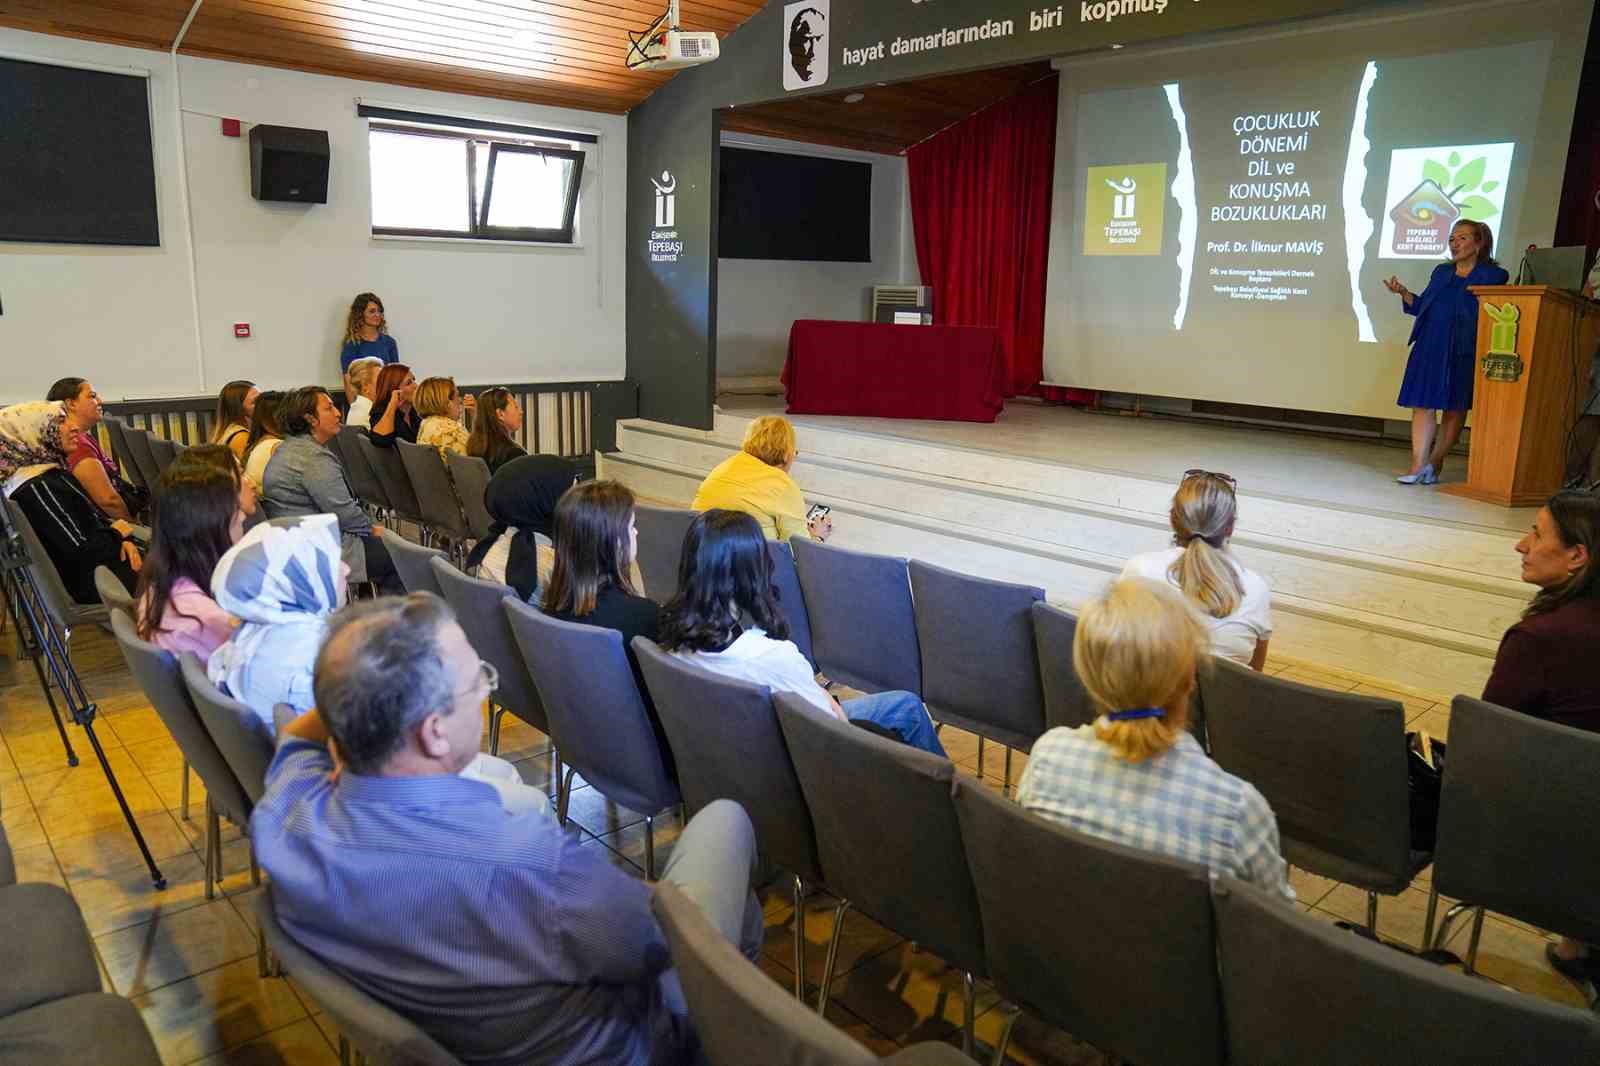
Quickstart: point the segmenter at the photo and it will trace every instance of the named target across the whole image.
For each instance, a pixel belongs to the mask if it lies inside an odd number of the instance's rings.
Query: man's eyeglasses
[[[1184,479],[1187,480],[1192,478],[1207,477],[1221,480],[1236,490],[1237,482],[1234,477],[1226,473],[1195,468],[1184,471]]]
[[[500,680],[497,668],[493,664],[481,659],[478,664],[477,675],[474,684],[467,689],[454,694],[453,698],[458,699],[462,697],[475,694],[481,689],[486,692],[492,692],[497,689]]]

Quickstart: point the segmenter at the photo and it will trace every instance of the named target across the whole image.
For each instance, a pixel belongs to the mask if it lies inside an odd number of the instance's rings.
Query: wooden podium
[[[1600,305],[1573,292],[1541,285],[1472,286],[1480,301],[1468,481],[1440,488],[1443,492],[1510,507],[1542,505],[1564,481],[1569,432],[1590,391],[1590,362],[1600,337]]]

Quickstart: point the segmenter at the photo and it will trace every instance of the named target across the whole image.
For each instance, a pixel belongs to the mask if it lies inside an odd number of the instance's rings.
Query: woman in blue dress
[[[357,295],[351,304],[347,320],[347,329],[340,353],[341,372],[344,380],[347,401],[354,399],[354,391],[349,379],[350,364],[359,358],[378,358],[386,365],[399,362],[398,348],[394,339],[388,332],[383,303],[375,293],[364,292]]]
[[[1462,219],[1453,226],[1449,239],[1450,262],[1436,266],[1423,293],[1413,293],[1393,275],[1383,284],[1402,298],[1404,312],[1417,317],[1410,335],[1411,350],[1397,403],[1413,409],[1412,426],[1413,462],[1408,473],[1397,478],[1401,484],[1433,484],[1438,480],[1447,454],[1457,444],[1473,401],[1478,308],[1478,298],[1468,290],[1472,286],[1506,284],[1510,276],[1492,257],[1493,235],[1487,223]]]

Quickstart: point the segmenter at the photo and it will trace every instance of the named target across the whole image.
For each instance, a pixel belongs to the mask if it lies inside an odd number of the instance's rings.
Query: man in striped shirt
[[[271,880],[277,915],[288,934],[365,991],[413,1021],[465,1062],[476,1064],[678,1063],[692,1061],[698,1049],[662,934],[649,910],[649,887],[624,873],[541,811],[508,811],[494,787],[458,774],[479,753],[483,701],[493,686],[494,668],[480,662],[444,601],[425,593],[358,604],[335,615],[316,667],[316,710],[286,726],[251,823],[254,847]],[[752,959],[759,953],[763,918],[748,885],[754,862],[754,835],[743,809],[722,800],[703,809],[679,837],[662,877],[683,887]]]

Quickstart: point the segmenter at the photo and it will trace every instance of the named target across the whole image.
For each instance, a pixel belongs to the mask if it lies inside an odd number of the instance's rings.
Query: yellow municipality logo
[[[1164,213],[1167,196],[1165,163],[1087,167],[1084,207],[1084,255],[1157,255],[1162,251]]]
[[[1520,309],[1512,303],[1507,302],[1498,307],[1491,302],[1484,300],[1482,307],[1492,322],[1488,349],[1483,357],[1482,368],[1486,380],[1511,383],[1519,381],[1526,366],[1516,350]]]

